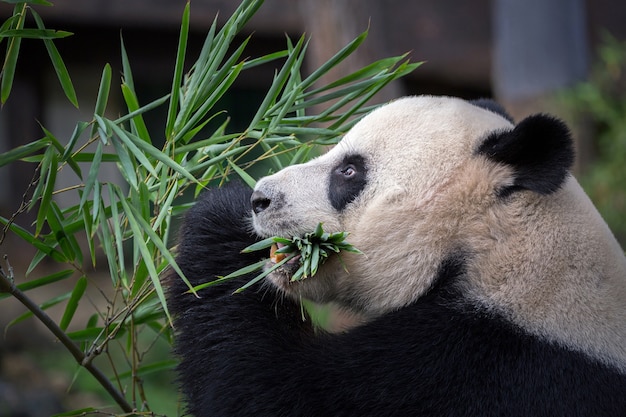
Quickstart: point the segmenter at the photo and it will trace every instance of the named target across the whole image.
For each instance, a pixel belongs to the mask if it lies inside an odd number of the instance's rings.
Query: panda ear
[[[523,120],[513,130],[493,132],[480,146],[477,153],[499,163],[507,164],[514,169],[515,177],[513,187],[502,192],[508,194],[516,189],[527,189],[542,194],[549,194],[558,190],[566,178],[568,172],[574,162],[574,152],[573,143],[569,129],[561,120],[545,115],[541,114],[530,116]]]

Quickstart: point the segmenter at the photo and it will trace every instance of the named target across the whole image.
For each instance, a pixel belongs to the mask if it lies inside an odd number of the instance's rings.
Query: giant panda
[[[303,235],[322,223],[327,231],[349,231],[348,241],[363,253],[330,258],[313,277],[291,283],[294,266],[287,264],[270,274],[263,282],[238,294],[232,292],[252,277],[243,277],[190,294],[182,280],[171,272],[168,300],[176,322],[179,381],[191,414],[197,416],[626,416],[626,256],[570,171],[574,156],[571,134],[561,121],[543,114],[531,116],[514,125],[496,104],[448,97],[421,96],[398,99],[375,110],[357,123],[331,151],[306,163],[289,167],[258,181],[253,191],[239,183],[205,192],[187,214],[180,235],[177,262],[193,286],[259,261],[265,254],[240,252],[259,239],[275,235],[289,237]],[[314,328],[301,311],[302,298],[319,303],[331,303],[360,318],[360,324],[337,334]]]

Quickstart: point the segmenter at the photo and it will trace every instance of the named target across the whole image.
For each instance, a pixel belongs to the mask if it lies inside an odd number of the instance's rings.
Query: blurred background
[[[466,98],[495,97],[518,120],[531,112],[549,111],[572,121],[581,121],[580,115],[571,116],[578,99],[592,99],[590,90],[568,99],[573,108],[553,101],[557,95],[580,82],[593,80],[607,100],[624,96],[622,40],[626,39],[626,3],[618,0],[478,0],[467,2],[448,0],[267,0],[247,28],[254,39],[247,48],[251,57],[284,48],[286,36],[297,37],[305,32],[311,39],[306,66],[313,70],[360,33],[369,28],[368,40],[343,68],[345,74],[376,59],[408,53],[413,61],[427,61],[416,72],[385,89],[376,99],[381,102],[405,94],[447,94]],[[76,35],[55,42],[73,79],[84,116],[65,99],[41,41],[23,41],[13,95],[0,112],[0,152],[42,136],[39,123],[60,136],[71,134],[75,120],[89,120],[90,103],[95,101],[96,90],[105,62],[112,65],[114,74],[121,73],[120,34],[124,39],[136,80],[138,94],[144,103],[169,91],[184,0],[57,0],[52,7],[37,7],[47,27],[69,31]],[[254,75],[239,79],[228,106],[234,122],[246,119],[263,95],[276,68],[260,66]],[[191,11],[190,57],[200,48],[208,27],[217,14],[225,20],[239,3],[235,0],[193,0]],[[0,211],[12,211],[31,178],[30,166],[24,165],[25,173],[18,167],[0,170]],[[579,143],[579,173],[601,152],[591,138],[599,137],[592,120],[575,127]],[[114,91],[108,107],[113,111],[124,104],[119,91]],[[0,2],[0,20],[9,17],[13,6]],[[582,107],[589,114],[592,110],[586,102]],[[614,49],[605,51],[611,41]]]
[[[247,51],[251,57],[284,49],[286,36],[296,38],[305,32],[311,39],[305,67],[314,70],[359,34],[369,28],[368,40],[333,77],[338,78],[377,59],[408,53],[412,61],[426,61],[415,72],[383,90],[375,101],[382,102],[407,94],[442,94],[469,98],[494,97],[518,120],[535,112],[548,112],[565,119],[575,131],[578,150],[577,175],[624,246],[626,237],[626,88],[624,72],[626,68],[626,2],[619,0],[385,0],[267,0],[242,36],[253,35]],[[110,63],[118,80],[121,69],[120,36],[123,36],[134,74],[137,93],[142,104],[162,96],[170,90],[184,0],[53,0],[53,7],[36,7],[47,27],[75,33],[70,37],[55,41],[75,85],[81,110],[74,108],[64,96],[42,42],[23,40],[11,99],[0,109],[0,153],[42,137],[41,124],[59,137],[70,137],[77,120],[90,120],[103,65]],[[10,337],[0,336],[0,417],[49,415],[48,410],[76,408],[93,400],[88,388],[67,394],[68,376],[54,370],[60,368],[50,336],[28,321],[7,331]],[[260,66],[238,81],[223,106],[231,113],[233,124],[246,123],[264,96],[276,68]],[[190,57],[197,56],[210,24],[219,12],[218,20],[227,18],[239,3],[235,0],[192,0],[191,9]],[[0,169],[0,214],[8,218],[16,210],[33,175],[31,164],[14,164]],[[26,391],[31,403],[52,404],[49,408],[38,408],[23,401],[20,409],[3,407],[2,398],[22,398]],[[5,300],[0,301],[0,327],[4,327],[20,307]],[[113,91],[108,106],[109,113],[124,112],[125,106],[119,91]],[[178,403],[170,381],[162,381],[163,403]],[[162,124],[166,109],[146,115],[146,123]],[[12,14],[13,4],[0,3],[0,22]],[[31,254],[25,245],[22,259],[12,257],[14,263],[29,262]],[[59,405],[72,395],[77,396],[71,406]],[[39,352],[36,359],[15,352]],[[21,245],[17,240],[4,244]]]

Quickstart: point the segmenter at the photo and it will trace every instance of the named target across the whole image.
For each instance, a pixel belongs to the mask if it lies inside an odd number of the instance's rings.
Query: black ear
[[[549,116],[540,114],[528,117],[521,121],[513,130],[494,132],[482,143],[477,152],[496,162],[507,164],[514,168],[516,177],[513,185],[514,189],[503,190],[503,194],[508,194],[516,189],[527,189],[543,194],[549,194],[559,189],[574,161],[574,154],[573,143],[570,132],[566,125],[559,120]]]

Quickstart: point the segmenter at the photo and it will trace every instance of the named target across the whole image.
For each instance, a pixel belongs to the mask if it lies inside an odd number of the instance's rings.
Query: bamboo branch
[[[25,306],[29,310],[54,334],[66,349],[70,352],[77,362],[89,372],[109,394],[125,413],[133,413],[135,410],[128,402],[123,394],[115,388],[109,379],[88,359],[82,351],[52,319],[45,312],[14,284],[13,275],[10,265],[7,262],[9,272],[8,276],[0,266],[0,292],[9,293]]]

